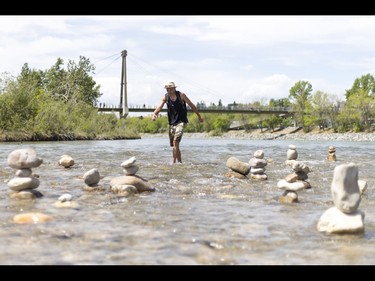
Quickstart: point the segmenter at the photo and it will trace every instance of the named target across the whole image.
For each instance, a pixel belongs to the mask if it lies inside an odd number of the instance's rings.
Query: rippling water
[[[0,237],[0,264],[76,264],[172,265],[176,264],[201,265],[207,264],[222,265],[250,264],[254,265],[313,264],[375,264],[375,209],[373,197],[375,153],[375,146],[370,142],[321,142],[274,140],[195,139],[184,138],[181,144],[183,164],[171,165],[172,153],[167,138],[146,138],[138,140],[89,141],[10,143],[0,143],[0,214],[1,218]],[[358,235],[329,235],[317,232],[316,225],[322,214],[333,205],[330,189],[334,166],[351,162],[359,166],[359,179],[367,180],[368,186],[359,207],[365,214],[365,233]],[[32,200],[10,199],[7,183],[14,175],[14,170],[7,166],[6,159],[10,152],[20,148],[33,148],[44,161],[41,166],[33,169],[33,173],[39,174],[40,184],[38,190],[45,196]],[[277,187],[277,182],[292,172],[290,167],[284,164],[289,144],[297,146],[298,158],[312,169],[308,179],[313,188],[298,192],[300,203],[282,204],[277,200],[282,193]],[[128,197],[120,197],[108,190],[111,178],[124,175],[120,164],[132,156],[136,157],[139,168],[137,175],[147,179],[157,191]],[[263,149],[268,163],[265,170],[269,180],[262,181],[251,179],[243,180],[225,177],[227,160],[231,155],[247,163],[257,149]],[[25,212],[40,212],[53,216],[53,221],[39,224],[21,225],[12,222],[13,216]],[[102,178],[99,183],[107,189],[100,191],[85,191],[82,175],[92,168],[98,168]],[[56,208],[53,204],[63,193],[70,193],[80,206],[76,208]],[[77,162],[71,169],[65,169],[57,164],[62,154],[70,154]],[[326,159],[330,145],[336,146],[337,162],[328,162]]]

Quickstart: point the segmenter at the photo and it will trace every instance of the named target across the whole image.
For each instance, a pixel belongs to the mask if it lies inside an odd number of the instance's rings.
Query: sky
[[[101,96],[98,102],[115,106],[119,105],[121,91],[122,51],[126,51],[125,64],[127,102],[129,107],[156,107],[165,93],[164,84],[171,81],[195,103],[215,104],[248,103],[259,101],[265,104],[271,99],[288,98],[290,88],[298,81],[307,81],[312,85],[313,93],[321,91],[344,100],[345,91],[351,88],[355,79],[367,74],[375,75],[375,16],[369,15],[349,16],[253,15],[182,16],[166,15],[82,16],[76,15],[36,16],[26,15],[12,16],[2,15],[0,19],[0,75],[6,73],[17,76],[26,62],[31,69],[47,70],[55,64],[58,58],[63,59],[65,67],[69,60],[78,63],[80,56],[87,58],[96,68],[92,76],[100,88]]]

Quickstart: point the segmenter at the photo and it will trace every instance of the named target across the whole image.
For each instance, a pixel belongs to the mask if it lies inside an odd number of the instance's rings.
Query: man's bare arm
[[[184,101],[188,104],[194,113],[196,113],[200,122],[203,122],[203,119],[200,114],[197,108],[194,103],[192,103],[190,99],[189,99],[185,93],[181,93],[181,96]]]
[[[161,100],[160,104],[156,107],[152,115],[152,120],[155,121],[158,115],[162,109],[166,101],[164,96]]]

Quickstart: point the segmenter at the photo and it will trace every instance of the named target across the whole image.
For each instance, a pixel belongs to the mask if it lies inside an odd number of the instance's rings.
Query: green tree
[[[305,103],[304,109],[303,124],[304,124],[303,128],[304,132],[308,132],[312,130],[313,127],[317,124],[319,119],[317,115],[314,114],[314,110],[313,106],[309,100],[308,99]]]
[[[346,102],[342,107],[336,119],[336,123],[334,128],[336,132],[342,133],[346,132],[350,130],[356,131],[360,131],[360,125],[359,121],[360,119],[360,115],[357,109],[349,103]]]
[[[67,101],[69,97],[65,97],[65,89],[63,81],[65,81],[67,74],[63,67],[64,61],[60,58],[58,58],[55,64],[49,69],[45,71],[43,86],[46,90],[46,92],[50,94],[50,96],[56,99],[57,100]]]
[[[24,64],[19,75],[13,81],[8,80],[3,91],[0,114],[1,126],[2,130],[25,131],[30,130],[33,126],[34,119],[40,109],[42,102],[45,98],[44,92],[40,87],[42,83],[42,72],[40,71],[30,69],[28,64]]]
[[[359,113],[356,115],[358,119],[356,123],[359,125],[359,130],[361,131],[369,128],[372,122],[370,120],[375,116],[374,111],[375,107],[374,98],[366,89],[362,88],[363,89],[359,89],[350,96],[347,101],[346,104],[350,105],[350,106]]]
[[[348,100],[350,96],[355,95],[358,89],[363,89],[369,96],[373,96],[375,92],[375,81],[374,77],[370,74],[365,74],[367,75],[363,75],[359,78],[356,78],[353,84],[351,89],[347,90],[345,95],[347,100]]]
[[[273,131],[277,128],[275,127],[283,127],[283,121],[285,124],[284,120],[287,115],[286,114],[282,114],[278,115],[274,114],[268,117],[267,122],[266,122],[268,127]],[[290,107],[290,103],[289,99],[283,98],[285,99],[280,99],[276,100],[274,99],[270,99],[269,103],[269,107],[272,108],[285,108]]]
[[[299,126],[305,127],[305,109],[309,102],[309,98],[311,95],[312,90],[312,86],[309,82],[305,81],[299,81],[295,83],[295,84],[290,90],[289,98],[292,102],[295,113],[295,116],[298,127]]]
[[[92,139],[97,137],[114,138],[123,138],[124,136],[137,137],[136,133],[131,130],[125,130],[125,123],[120,120],[113,114],[100,114],[94,106],[100,96],[99,87],[90,75],[95,67],[84,57],[80,57],[79,64],[69,61],[67,70],[63,70],[63,62],[60,58],[51,69],[44,71],[32,69],[25,63],[16,79],[5,73],[0,80],[0,132],[5,139],[26,140],[52,140],[75,139]]]
[[[271,107],[277,107],[286,108],[291,106],[291,103],[289,99],[287,98],[278,99],[276,100],[272,98],[271,100],[270,98],[269,105]]]
[[[321,91],[317,91],[312,95],[310,100],[311,100],[312,109],[311,113],[316,119],[317,125],[318,125],[324,130],[327,126],[331,110],[334,105],[334,103],[330,98],[328,94]]]
[[[94,73],[95,67],[89,60],[83,56],[80,56],[78,64],[71,60],[68,61],[67,70],[63,69],[64,61],[60,58],[58,58],[55,64],[45,73],[44,86],[50,95],[58,99],[65,101],[71,100],[76,103],[82,101],[93,106],[96,106],[101,95],[100,90],[100,85],[96,85],[96,83],[90,74]]]
[[[10,82],[15,80],[15,77],[8,72],[2,72],[0,78],[0,95],[3,94],[5,89]]]

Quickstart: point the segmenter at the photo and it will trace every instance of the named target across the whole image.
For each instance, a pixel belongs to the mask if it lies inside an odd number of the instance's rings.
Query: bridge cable
[[[221,93],[218,92],[204,86],[191,80],[185,78],[180,75],[171,72],[164,69],[160,69],[161,71],[170,75],[172,74],[174,76],[180,77],[182,81],[187,81],[189,85],[190,84],[193,85],[201,90],[203,89],[207,92],[214,94],[216,96]],[[141,58],[134,56],[136,55],[132,55],[128,57],[133,59],[133,62],[135,62],[135,58],[136,59],[145,63],[155,68],[155,69],[159,69],[158,67],[141,59]],[[163,81],[158,81],[161,83],[163,83]],[[140,65],[139,63],[136,64]],[[151,74],[150,71],[149,74]]]
[[[116,61],[121,58],[121,53],[119,56],[114,59],[109,63],[105,66],[101,68],[101,70],[96,72],[95,75],[96,73],[96,75],[100,73],[106,69],[112,64]],[[105,60],[103,59],[99,61]],[[109,58],[108,56],[107,58]]]

